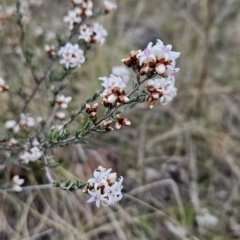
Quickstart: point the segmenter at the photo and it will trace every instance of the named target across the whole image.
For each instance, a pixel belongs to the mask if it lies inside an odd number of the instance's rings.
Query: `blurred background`
[[[70,106],[69,114],[98,89],[102,89],[97,77],[108,76],[113,66],[121,65],[121,59],[127,57],[131,50],[144,49],[149,42],[160,38],[164,43],[173,45],[173,50],[182,53],[176,65],[181,69],[176,78],[177,96],[168,106],[161,106],[159,102],[151,110],[146,103],[142,103],[124,113],[131,120],[132,126],[105,134],[96,134],[91,137],[88,144],[71,146],[50,151],[55,161],[62,165],[50,171],[55,178],[87,180],[98,165],[109,167],[124,177],[124,196],[120,203],[112,207],[102,207],[98,210],[94,205],[85,203],[88,197],[79,190],[73,193],[51,188],[42,189],[28,188],[20,193],[16,193],[0,190],[0,239],[54,239],[65,240],[80,239],[103,240],[122,239],[149,239],[158,240],[187,239],[225,240],[240,239],[240,93],[240,57],[240,0],[117,0],[118,9],[98,19],[109,32],[104,46],[94,46],[87,54],[87,61],[82,68],[64,80],[68,85],[65,94],[74,96]],[[6,17],[6,12],[14,2],[10,0],[0,0],[0,75],[12,89],[8,93],[0,94],[0,118],[1,122],[0,135],[5,135],[4,122],[15,117],[21,103],[20,91],[28,93],[32,91],[32,78],[19,48],[19,38],[20,32],[14,17]],[[62,19],[71,7],[71,2],[58,0],[46,1],[21,0],[26,10],[26,47],[33,49],[36,72],[40,77],[46,65],[45,44],[56,44],[56,33],[65,36],[68,30]],[[26,167],[16,164],[16,157],[1,151],[0,156],[1,165],[0,174],[1,189],[16,174],[25,180],[24,187],[47,183],[44,170],[35,163]],[[43,88],[33,100],[27,111],[34,117],[42,116],[48,104],[49,98]],[[81,124],[85,116],[81,116],[76,124]]]

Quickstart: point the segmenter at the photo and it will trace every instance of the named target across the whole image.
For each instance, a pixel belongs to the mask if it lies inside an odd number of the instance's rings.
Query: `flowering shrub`
[[[131,124],[130,120],[126,117],[124,111],[128,108],[133,108],[137,103],[147,102],[152,109],[158,99],[162,105],[168,104],[178,92],[175,86],[175,75],[180,70],[176,66],[176,59],[180,56],[179,52],[172,51],[172,45],[165,45],[159,38],[154,46],[151,41],[144,50],[131,51],[129,57],[122,59],[123,66],[114,66],[109,76],[99,77],[103,89],[99,91],[82,103],[80,107],[70,115],[70,118],[66,120],[68,106],[75,96],[66,96],[62,93],[67,86],[63,83],[64,79],[74,71],[81,71],[81,66],[86,63],[86,52],[90,50],[93,45],[99,43],[99,47],[104,43],[108,33],[106,29],[97,21],[97,17],[108,13],[117,8],[116,4],[110,1],[103,1],[101,9],[95,9],[92,0],[72,0],[73,7],[63,18],[70,32],[66,39],[58,39],[59,46],[45,44],[45,49],[49,63],[42,76],[38,76],[35,71],[32,52],[24,48],[24,27],[28,22],[26,6],[19,1],[16,8],[10,13],[17,16],[17,22],[21,32],[21,47],[25,60],[34,80],[35,88],[31,94],[20,93],[24,100],[24,107],[16,114],[14,119],[10,119],[5,122],[6,137],[0,144],[0,149],[11,152],[22,165],[37,161],[41,162],[45,168],[48,179],[55,186],[65,190],[75,191],[83,188],[83,192],[90,195],[88,202],[95,202],[98,208],[101,204],[105,206],[112,205],[121,200],[122,196],[121,190],[124,177],[120,177],[118,181],[116,173],[110,173],[111,169],[106,169],[100,166],[93,172],[93,178],[86,182],[82,181],[77,182],[58,180],[53,180],[49,174],[48,167],[48,149],[84,143],[91,133],[105,133]],[[57,84],[46,89],[46,96],[51,96],[50,111],[34,118],[27,109],[36,93],[40,90],[40,86],[44,83],[48,86],[49,82]],[[83,111],[87,114],[88,118],[84,126],[73,130],[72,124]],[[11,91],[11,85],[7,86],[8,80],[0,78],[0,94],[7,94],[7,91]],[[13,179],[13,190],[21,191],[22,180],[16,175]],[[130,81],[129,72],[130,68],[136,76]],[[104,110],[104,114],[99,113],[100,102]],[[54,68],[55,64],[59,67]]]

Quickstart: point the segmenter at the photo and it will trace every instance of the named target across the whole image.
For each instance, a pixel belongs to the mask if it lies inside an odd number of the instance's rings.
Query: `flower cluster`
[[[124,88],[125,90],[126,86],[121,77],[118,77],[112,74],[108,77],[101,77],[98,79],[103,81],[102,86],[105,88],[102,94],[101,95],[103,98],[103,103],[105,107],[113,107],[117,106],[118,103],[125,103],[129,101],[129,99],[126,95],[125,97],[125,93]]]
[[[9,88],[9,87],[1,77],[0,79],[0,93],[7,91]]]
[[[67,24],[69,29],[72,30],[76,24],[77,24],[81,23],[83,18],[92,16],[93,12],[92,10],[93,6],[93,4],[91,0],[72,0],[72,2],[75,7],[74,9],[69,11],[68,14],[63,19]]]
[[[90,118],[93,119],[96,117],[96,113],[98,109],[98,103],[96,103],[91,106],[88,104],[86,104],[85,109],[87,113],[88,113]]]
[[[85,62],[84,52],[79,48],[78,44],[74,44],[74,45],[68,42],[65,46],[61,47],[58,52],[58,55],[62,57],[62,58],[59,63],[65,65],[66,70],[67,69],[77,67],[81,67],[81,64]]]
[[[34,139],[31,144],[31,146],[29,146],[30,144],[28,143],[26,147],[26,150],[22,153],[19,155],[19,159],[23,161],[25,163],[34,162],[39,159],[42,155],[42,151],[37,147],[40,143],[35,139]]]
[[[178,68],[175,68],[175,63],[176,59],[180,56],[180,53],[178,52],[171,51],[172,47],[172,45],[167,45],[165,46],[163,42],[161,40],[157,40],[156,46],[155,44],[154,47],[152,42],[149,43],[147,47],[144,51],[139,50],[137,51],[133,51],[130,53],[130,57],[128,58],[123,59],[122,62],[129,67],[132,67],[142,75],[149,74],[147,75],[152,75],[152,76],[157,74],[165,78],[166,78],[171,75],[171,76],[176,74],[179,70]]]
[[[158,78],[149,80],[146,86],[146,99],[151,109],[154,105],[156,100],[160,99],[160,104],[165,105],[171,101],[176,94],[177,90],[174,85],[175,83],[175,75],[180,69],[175,67],[176,63],[176,59],[180,56],[180,53],[172,51],[172,45],[165,45],[161,40],[157,40],[157,42],[154,46],[151,41],[147,46],[147,48],[143,51],[140,50],[136,51],[132,51],[129,58],[122,59],[122,62],[127,66],[133,68],[133,70],[141,75],[146,75],[150,78],[154,78],[157,74],[159,76]]]
[[[12,132],[15,133],[19,132],[21,126],[22,131],[23,130],[28,130],[33,127],[35,126],[35,122],[34,118],[22,113],[20,115],[19,124],[14,120],[9,120],[5,122],[5,127],[7,130]]]
[[[123,187],[122,185],[123,179],[123,177],[120,177],[118,182],[116,173],[111,173],[112,168],[107,170],[107,169],[100,166],[94,171],[93,176],[93,178],[89,179],[87,182],[87,184],[83,190],[83,192],[89,192],[87,193],[92,196],[90,198],[87,202],[96,202],[96,206],[99,207],[101,202],[104,206],[112,205],[117,204],[115,203],[119,201],[122,199],[122,195],[121,191]]]
[[[161,78],[157,78],[153,80],[149,80],[146,86],[146,87],[148,91],[147,95],[147,100],[150,108],[154,108],[153,107],[157,99],[158,100],[159,99],[161,104],[164,105],[168,104],[171,100],[172,102],[173,97],[176,96],[177,90],[174,85],[175,81],[175,79],[173,80]]]
[[[107,36],[107,32],[105,28],[100,24],[96,22],[91,23],[85,24],[80,27],[80,32],[79,39],[83,39],[85,42],[90,43],[94,43],[92,44],[98,43],[103,44],[105,41],[105,37]]]

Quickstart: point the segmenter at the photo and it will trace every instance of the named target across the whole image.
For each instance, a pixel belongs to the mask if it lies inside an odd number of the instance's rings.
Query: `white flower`
[[[88,180],[89,185],[87,185],[87,190],[91,197],[87,202],[91,202],[95,201],[96,202],[96,206],[99,207],[101,202],[103,206],[113,205],[118,201],[122,200],[122,195],[121,191],[123,187],[122,188],[123,177],[119,177],[119,181],[116,181],[116,173],[110,173],[112,169],[108,169],[108,170],[100,166],[93,173],[94,177]]]
[[[88,43],[99,43],[102,45],[104,42],[107,35],[107,31],[106,30],[103,26],[96,22],[95,22],[92,24],[84,25],[80,27],[80,32],[79,39],[82,39]]]
[[[9,87],[1,77],[0,79],[0,93],[8,90],[9,88]]]
[[[26,164],[30,162],[28,161],[32,161],[33,162],[37,160],[42,156],[42,151],[37,147],[35,146],[31,148],[32,149],[27,150],[19,155],[19,159],[25,162]]]
[[[71,68],[77,67],[81,67],[81,64],[85,62],[84,52],[79,48],[78,44],[76,44],[72,45],[71,43],[67,43],[65,46],[61,47],[58,53],[58,55],[62,56],[62,59],[60,60],[60,64],[64,64],[67,69],[70,67]]]
[[[122,198],[121,188],[118,186],[118,182],[116,182],[111,186],[108,185],[107,181],[104,182],[105,190],[104,188],[106,196],[108,200],[108,202],[107,200],[105,204],[103,201],[103,206],[104,204],[108,205],[112,205],[116,204],[116,202],[121,200]]]
[[[34,118],[30,117],[29,116],[22,113],[20,115],[20,119],[19,123],[20,125],[23,129],[30,128],[35,126],[35,122]]]
[[[96,184],[94,183],[99,183],[108,176],[112,169],[105,170],[107,169],[105,168],[104,168],[100,166],[99,166],[97,170],[95,170],[93,174],[94,178],[89,179],[88,182],[91,183]]]
[[[180,70],[180,68],[175,68],[172,66],[167,66],[166,73],[165,74],[168,79],[172,81],[175,81],[175,78],[176,72],[177,74]]]
[[[18,175],[15,175],[12,179],[12,187],[14,191],[18,192],[22,191],[22,187],[19,185],[22,185],[24,183],[24,179],[20,179]]]
[[[93,6],[93,2],[90,0],[72,0],[72,2],[74,6],[79,6],[76,8],[75,9],[78,15],[84,17],[88,17],[92,16],[93,12],[92,10]]]
[[[61,108],[66,109],[68,107],[68,103],[72,100],[72,97],[71,96],[65,97],[64,95],[60,95],[59,97],[58,95],[56,101]]]
[[[9,120],[5,122],[5,127],[6,129],[15,133],[19,132],[20,129],[18,124],[17,124],[15,120]]]
[[[171,51],[172,49],[172,45],[168,44],[169,45],[164,45],[164,43],[160,40],[158,38],[156,45],[153,47],[155,51],[156,56],[164,54],[166,59],[171,59],[175,60],[180,56],[180,52]]]
[[[152,61],[156,62],[154,61],[156,61],[155,51],[154,53],[154,48],[152,47],[153,43],[151,41],[149,44],[148,42],[147,48],[145,50],[138,53],[137,56],[139,59],[139,65],[142,66],[143,62],[146,61],[148,63]]]
[[[94,33],[93,34],[92,28],[89,28],[85,25],[84,25],[80,27],[80,32],[79,39],[82,39],[88,43],[92,42],[91,41],[91,39]]]
[[[96,203],[96,205],[99,209],[101,201],[105,201],[105,197],[106,195],[101,193],[101,189],[98,189],[97,191],[97,186],[98,186],[96,183],[94,189],[96,190],[93,192],[89,190],[88,191],[89,195],[91,195],[91,197],[87,202],[89,203],[95,201]]]
[[[66,22],[68,26],[68,27],[71,31],[73,29],[75,24],[79,23],[83,20],[82,19],[78,14],[78,9],[73,9],[75,10],[71,10],[67,13],[69,14],[67,15],[63,18],[64,22]]]
[[[96,22],[93,25],[93,31],[95,35],[94,38],[96,41],[97,42],[101,44],[102,45],[104,43],[105,39],[106,35],[107,37],[107,32],[105,28],[100,24]]]
[[[124,89],[126,88],[126,86],[121,77],[118,77],[112,74],[108,77],[101,77],[98,79],[104,82],[101,85],[105,88],[102,94],[100,95],[103,96],[107,94],[107,93],[111,93],[111,91],[113,88],[117,88]]]
[[[115,9],[117,9],[117,4],[108,0],[105,0],[104,2],[105,12],[107,13]]]
[[[123,66],[116,66],[112,67],[112,74],[118,77],[121,77],[123,81],[125,84],[129,81],[130,77],[130,73],[127,67]]]
[[[86,3],[86,1],[82,3],[81,9],[81,13],[80,14],[84,16],[88,17],[92,16],[93,12],[92,10],[93,6],[93,4],[91,0],[88,0]]]

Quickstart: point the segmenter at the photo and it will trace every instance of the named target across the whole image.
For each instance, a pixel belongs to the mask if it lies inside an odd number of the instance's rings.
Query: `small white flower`
[[[7,122],[6,120],[5,127],[6,129],[15,133],[19,132],[20,129],[18,124],[17,124],[15,120],[8,120]]]
[[[105,12],[107,13],[115,9],[117,9],[117,4],[108,0],[105,0],[104,2]]]
[[[92,24],[86,25],[86,24],[80,27],[80,32],[79,39],[82,39],[88,43],[99,43],[102,45],[104,42],[107,35],[107,31],[106,30],[103,26],[96,22],[95,22]]]
[[[61,47],[58,53],[62,58],[60,61],[60,64],[63,64],[68,70],[68,68],[81,67],[81,64],[85,62],[84,52],[79,48],[78,44],[76,44],[72,45],[71,43],[67,43],[65,46]]]
[[[12,180],[12,187],[14,191],[18,192],[22,191],[22,187],[19,185],[22,185],[24,183],[24,179],[20,179],[18,175],[15,175]]]
[[[68,107],[68,103],[72,100],[72,97],[71,96],[65,97],[64,95],[60,95],[59,97],[58,95],[56,101],[61,108],[66,109]]]
[[[170,50],[172,50],[172,45],[168,44],[169,45],[164,45],[164,43],[160,40],[158,38],[156,45],[153,47],[155,51],[156,56],[162,56],[162,54],[164,54],[166,59],[171,59],[175,60],[180,56],[180,52],[175,52]]]
[[[123,81],[125,84],[129,81],[130,77],[130,73],[127,67],[123,66],[116,66],[112,67],[112,74],[118,77],[121,77]]]
[[[101,201],[105,201],[105,196],[107,195],[103,195],[101,192],[101,189],[98,189],[97,191],[97,186],[98,186],[96,183],[94,189],[96,190],[93,192],[89,190],[88,191],[89,195],[91,195],[91,197],[87,202],[89,203],[95,201],[96,203],[96,205],[99,209]]]
[[[82,9],[81,15],[88,17],[92,16],[93,12],[92,10],[93,6],[93,2],[90,0],[87,1],[86,3],[86,1],[82,3],[81,9]]]
[[[94,183],[99,183],[110,173],[112,169],[105,170],[107,169],[105,168],[104,168],[100,166],[96,169],[98,170],[95,170],[93,174],[94,178],[89,179],[88,182],[91,183],[96,184]]]
[[[139,65],[142,66],[143,62],[146,61],[148,63],[153,61],[154,62],[156,61],[156,57],[154,53],[154,48],[152,47],[153,43],[151,41],[147,46],[147,48],[145,50],[138,53],[137,56],[139,59]]]
[[[79,23],[83,20],[82,19],[78,14],[78,9],[73,9],[75,10],[71,10],[67,13],[69,14],[67,15],[63,18],[64,22],[66,22],[68,26],[68,27],[71,31],[73,29],[75,24]]]
[[[102,45],[105,41],[105,37],[107,36],[107,32],[105,28],[100,24],[96,22],[93,25],[93,29],[92,29],[95,35],[94,37],[95,41],[101,44]]]

